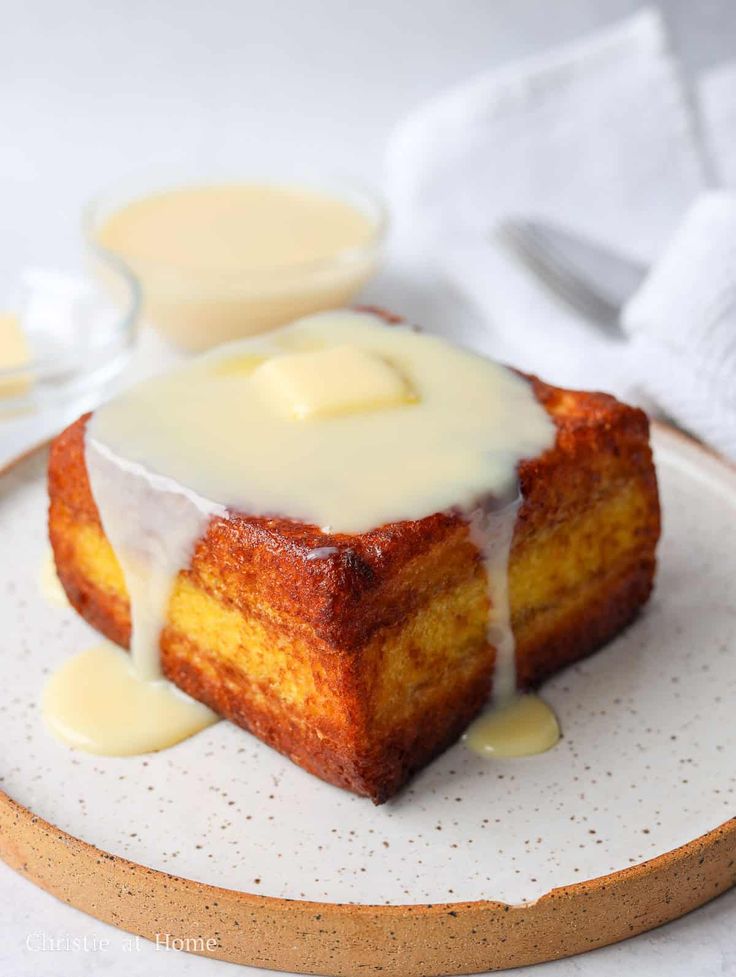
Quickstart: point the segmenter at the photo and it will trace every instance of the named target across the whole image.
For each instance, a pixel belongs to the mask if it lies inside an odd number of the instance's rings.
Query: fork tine
[[[580,276],[554,245],[553,241],[540,227],[522,219],[507,219],[498,226],[497,233],[498,240],[509,250],[554,294],[586,319],[591,320],[611,335],[621,338],[623,334],[619,322],[619,308],[599,292],[592,284]]]
[[[512,246],[516,254],[552,288],[563,293],[566,300],[587,311],[594,311],[608,318],[617,316],[618,309],[597,292],[593,290],[587,282],[581,279],[559,253],[549,243],[549,239],[544,236],[531,225],[519,223],[514,225],[510,222],[504,227],[505,238]]]

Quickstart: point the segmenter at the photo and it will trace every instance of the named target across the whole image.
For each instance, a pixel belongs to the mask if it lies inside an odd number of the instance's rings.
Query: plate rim
[[[111,853],[60,829],[15,800],[0,787],[0,859],[50,893],[105,922],[152,940],[164,932],[176,939],[192,939],[182,930],[218,933],[218,946],[186,950],[218,959],[293,972],[353,977],[374,968],[379,955],[383,977],[476,973],[555,959],[613,943],[671,921],[736,885],[736,814],[711,830],[671,850],[615,871],[549,890],[533,902],[513,904],[491,899],[434,903],[379,904],[288,899],[213,885],[162,871]],[[652,421],[652,429],[666,441],[707,458],[734,479],[736,464],[667,422]],[[26,450],[0,468],[0,481],[48,448],[51,439]],[[143,899],[120,899],[143,884]],[[240,926],[246,916],[250,926]]]

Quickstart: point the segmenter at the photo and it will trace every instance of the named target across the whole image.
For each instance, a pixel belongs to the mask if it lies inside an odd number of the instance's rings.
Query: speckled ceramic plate
[[[45,678],[65,657],[96,639],[72,611],[47,605],[38,588],[45,548],[44,453],[17,462],[0,480],[0,610],[1,620],[0,741],[3,745],[0,809],[0,855],[46,889],[88,912],[144,936],[167,933],[212,956],[283,970],[350,975],[379,970],[385,975],[469,973],[539,961],[609,943],[675,918],[736,882],[735,722],[736,664],[736,472],[674,431],[658,427],[654,440],[665,516],[656,594],[638,622],[600,653],[557,676],[544,689],[560,718],[565,737],[548,755],[512,760],[485,762],[458,744],[424,771],[397,799],[379,808],[313,778],[241,730],[223,722],[168,751],[139,758],[100,758],[70,751],[50,738],[39,717],[39,694]]]

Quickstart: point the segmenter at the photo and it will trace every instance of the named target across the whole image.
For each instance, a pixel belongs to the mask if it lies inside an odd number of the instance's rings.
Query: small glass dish
[[[127,362],[132,349],[141,302],[140,286],[131,271],[113,257],[108,257],[104,285],[91,277],[53,269],[27,268],[13,281],[0,284],[0,308],[7,333],[6,340],[24,348],[16,365],[0,369],[0,439],[12,421],[52,411],[61,414],[66,406],[79,413],[96,404]]]
[[[347,305],[377,269],[385,237],[387,221],[384,205],[377,195],[352,181],[338,178],[311,178],[302,174],[257,175],[209,172],[202,174],[151,176],[130,180],[97,197],[86,207],[83,218],[83,232],[92,256],[116,257],[127,264],[140,283],[143,295],[143,318],[178,348],[195,351],[277,327],[302,316],[325,309]],[[357,247],[346,248],[320,260],[238,270],[188,267],[176,262],[108,251],[99,241],[100,233],[110,216],[124,209],[128,204],[162,193],[197,188],[224,188],[245,185],[306,190],[344,202],[368,218],[372,227],[369,241]]]

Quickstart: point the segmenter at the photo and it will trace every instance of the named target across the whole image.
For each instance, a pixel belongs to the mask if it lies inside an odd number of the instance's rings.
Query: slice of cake
[[[489,561],[472,529],[465,503],[351,532],[283,510],[293,486],[274,482],[274,511],[265,511],[253,474],[254,516],[236,498],[218,498],[191,553],[173,579],[159,643],[162,672],[177,686],[325,780],[382,803],[416,771],[455,741],[489,698],[497,656],[489,617],[503,598],[489,584]],[[631,621],[651,592],[659,527],[659,504],[646,415],[604,394],[572,392],[505,372],[551,423],[549,446],[536,457],[524,457],[524,444],[498,452],[517,474],[522,500],[515,517],[506,578],[518,686],[526,688],[599,647]],[[350,458],[363,483],[372,469],[361,467],[361,447],[380,456],[379,433],[411,422],[416,403],[435,395],[400,347],[385,357],[362,323],[357,331],[343,330],[330,347],[330,369],[359,379],[333,383],[325,395],[307,361],[287,362],[287,357],[322,349],[312,333],[294,332],[281,361],[259,370],[266,355],[251,342],[218,363],[217,371],[243,371],[276,425],[301,424],[307,442],[330,424],[362,440]],[[71,603],[89,623],[122,647],[130,644],[131,614],[125,575],[103,527],[88,475],[85,416],[62,433],[52,445],[49,470],[50,534],[59,576]],[[435,476],[417,470],[426,454],[420,428],[406,443],[406,473],[394,462],[397,495]],[[452,440],[465,447],[464,432],[448,425],[449,436],[437,430],[437,466],[461,480],[470,478]],[[224,434],[213,428],[209,457],[205,429],[199,449],[204,473],[195,492],[217,484]],[[316,467],[335,472],[334,507],[352,484],[343,452],[330,454],[328,439]],[[355,486],[355,498],[384,499],[390,513],[392,487],[381,472],[374,484]],[[177,455],[167,443],[153,474],[183,482]],[[125,477],[142,479],[151,465],[151,437],[146,436]],[[467,413],[485,410],[465,376],[450,400],[468,398]],[[203,426],[211,406],[187,405],[188,427]],[[279,444],[266,445],[259,471],[280,451]],[[247,416],[242,425],[242,452],[250,450]],[[151,417],[173,438],[174,421]],[[455,367],[451,352],[441,352],[449,377]],[[306,484],[313,476],[313,461],[303,460]],[[514,427],[509,413],[496,423]],[[350,355],[334,352],[348,342]]]

